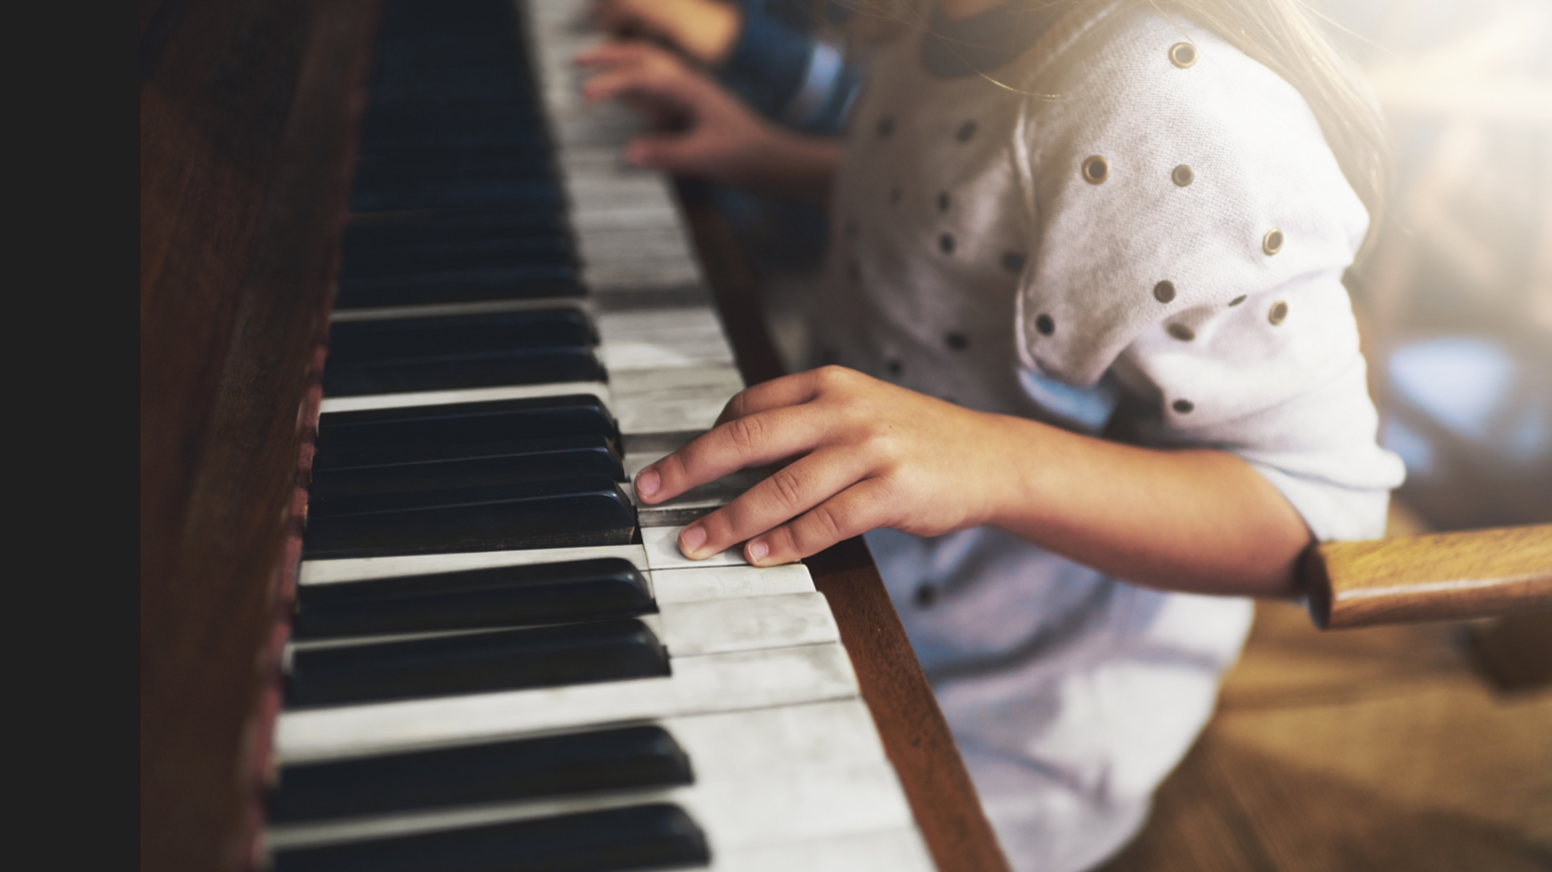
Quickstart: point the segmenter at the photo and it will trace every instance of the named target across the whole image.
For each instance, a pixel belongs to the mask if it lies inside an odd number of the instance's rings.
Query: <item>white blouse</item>
[[[836,362],[973,409],[1025,416],[1096,434],[1114,415],[1126,416],[1147,445],[1219,447],[1248,461],[1285,495],[1319,539],[1380,536],[1389,492],[1404,475],[1400,460],[1379,447],[1351,305],[1339,279],[1365,234],[1367,219],[1301,96],[1288,84],[1210,32],[1151,10],[1090,4],[1059,19],[1015,60],[980,75],[941,79],[924,66],[919,35],[883,50],[872,63],[831,203],[832,236],[822,292],[815,300],[816,339],[825,362]],[[1252,618],[1248,601],[1148,591],[1107,577],[997,530],[982,528],[927,540],[888,530],[869,534],[869,544],[1014,868],[1076,871],[1118,849],[1141,826],[1153,790],[1186,751],[1212,711],[1219,675],[1235,658]]]

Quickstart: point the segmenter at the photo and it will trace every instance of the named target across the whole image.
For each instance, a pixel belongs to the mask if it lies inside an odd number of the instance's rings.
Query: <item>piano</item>
[[[796,565],[755,570],[733,553],[692,565],[673,545],[680,525],[737,495],[754,477],[736,476],[656,508],[636,508],[628,482],[638,469],[705,429],[744,382],[777,374],[735,256],[705,204],[678,204],[670,181],[621,167],[617,152],[636,122],[620,107],[581,107],[569,59],[590,39],[573,0],[221,5],[170,0],[142,8],[142,541],[141,660],[142,866],[148,868],[407,869],[995,869],[1003,864],[951,740],[859,540]]]

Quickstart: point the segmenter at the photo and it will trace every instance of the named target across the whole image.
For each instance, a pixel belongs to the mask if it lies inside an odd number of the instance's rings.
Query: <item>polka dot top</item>
[[[1401,482],[1401,463],[1375,445],[1376,415],[1368,399],[1352,308],[1340,279],[1367,230],[1367,213],[1343,176],[1312,114],[1294,88],[1216,36],[1185,21],[1167,20],[1148,7],[1087,4],[1051,23],[1022,54],[982,75],[937,76],[922,63],[920,38],[903,40],[880,53],[856,111],[831,206],[834,219],[818,345],[826,359],[974,408],[1035,417],[1097,431],[1114,414],[1132,415],[1134,428],[1154,445],[1212,445],[1239,453],[1279,487],[1323,539],[1379,535],[1389,488]]]

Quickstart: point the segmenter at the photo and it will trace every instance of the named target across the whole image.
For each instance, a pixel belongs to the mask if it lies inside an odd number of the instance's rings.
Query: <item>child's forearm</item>
[[[1134,447],[1074,434],[1021,419],[996,416],[1009,446],[1008,474],[992,501],[990,523],[1114,576],[1147,586],[1202,593],[1286,596],[1296,593],[1296,562],[1312,536],[1298,513],[1264,477],[1231,453],[1209,450],[1162,450]]]
[[[1251,467],[1228,453],[1206,450],[1163,451],[1108,443],[1021,418],[972,411],[838,367],[828,367],[756,385],[731,401],[718,427],[638,474],[635,493],[647,504],[656,504],[738,469],[778,462],[782,468],[730,504],[683,528],[678,544],[689,557],[701,559],[742,543],[749,562],[763,566],[801,558],[878,526],[928,536],[990,523],[1130,582],[1185,591],[1280,596],[1295,594],[1294,564],[1311,536],[1295,509]]]

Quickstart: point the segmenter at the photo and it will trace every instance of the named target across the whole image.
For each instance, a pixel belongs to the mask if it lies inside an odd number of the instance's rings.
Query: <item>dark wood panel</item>
[[[150,869],[220,869],[240,866],[255,804],[247,751],[273,612],[273,584],[287,526],[300,445],[300,411],[330,288],[339,227],[343,219],[351,135],[369,60],[376,5],[338,1],[329,3],[192,2],[152,12],[162,45],[149,59],[143,45],[141,107],[141,646],[141,866]]]
[[[878,727],[887,754],[898,773],[917,823],[940,871],[1008,869],[947,726],[863,540],[856,537],[805,560],[819,590],[825,594],[858,677],[863,696]],[[783,375],[783,367],[766,330],[755,280],[726,224],[709,199],[693,184],[681,183],[680,195],[699,254],[746,382],[753,384]]]

